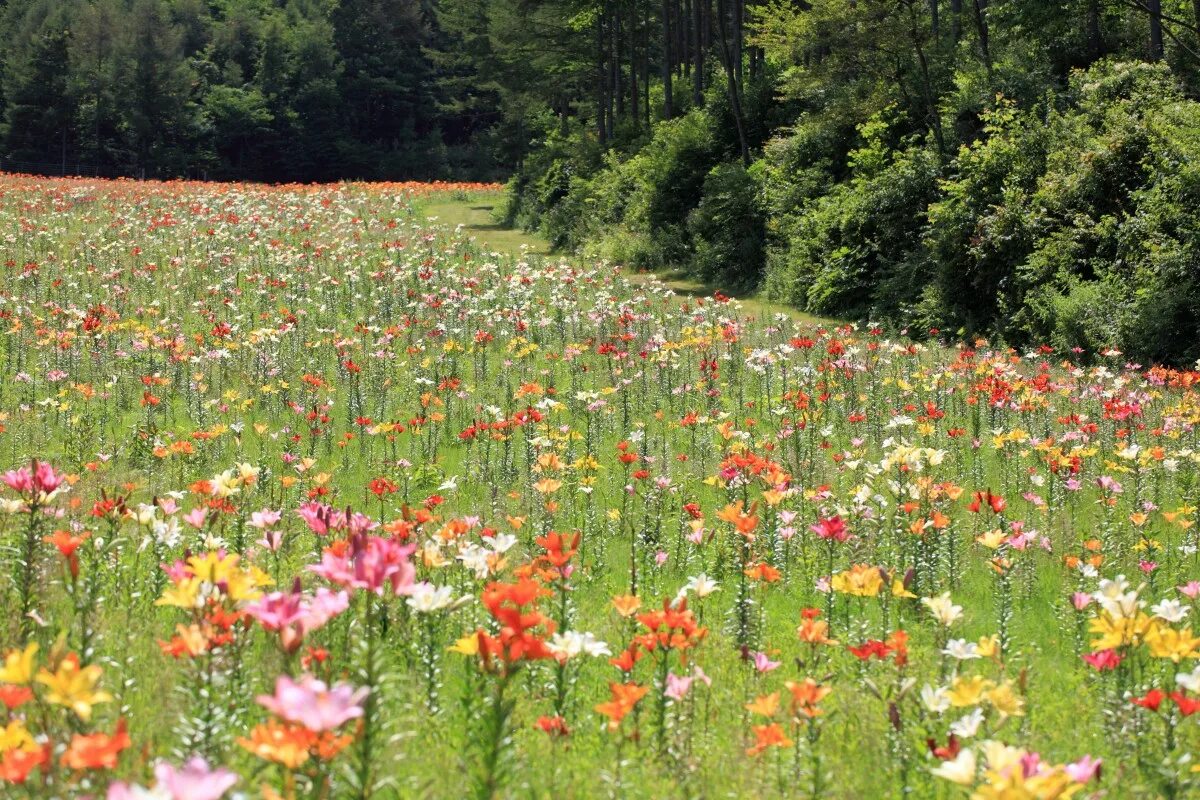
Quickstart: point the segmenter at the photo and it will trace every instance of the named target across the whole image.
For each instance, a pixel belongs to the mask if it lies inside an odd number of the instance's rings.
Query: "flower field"
[[[687,298],[609,265],[489,253],[464,235],[422,222],[428,197],[497,191],[482,185],[347,184],[315,186],[114,182],[0,176],[4,268],[0,273],[0,466],[0,598],[0,796],[21,798],[650,797],[1040,798],[1194,796],[1200,725],[1200,557],[1200,374],[1127,364],[1119,353],[1061,354],[915,344],[866,326],[814,327],[784,315],[751,315],[727,297]]]

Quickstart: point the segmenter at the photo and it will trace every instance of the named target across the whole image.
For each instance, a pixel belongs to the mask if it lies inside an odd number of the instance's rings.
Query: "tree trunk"
[[[940,112],[937,103],[928,62],[921,40],[921,31],[915,3],[908,6],[910,27],[910,36],[919,67],[921,82],[921,89],[925,102],[931,131],[933,132],[940,156],[944,156],[946,151],[941,122]]]
[[[605,42],[603,14],[596,19],[597,52],[596,57],[597,74],[596,85],[596,119],[598,139],[603,146],[608,140],[608,132],[606,124],[606,105],[605,90],[606,74],[604,56],[604,46]]]
[[[702,105],[703,99],[705,61],[704,56],[705,50],[702,39],[703,24],[706,14],[705,10],[711,0],[694,0],[693,39],[693,54],[695,61],[693,68],[693,79],[692,84],[693,100],[696,106]],[[1199,4],[1200,0],[1194,0]]]
[[[990,77],[992,70],[992,60],[990,50],[990,36],[987,15],[988,0],[974,0],[973,4],[976,27],[979,40],[980,54]]]
[[[644,116],[647,127],[651,126],[652,114],[650,100],[650,74],[651,13],[649,2],[644,6],[643,47],[643,92]]]
[[[1145,5],[1149,18],[1150,46],[1150,60],[1161,60],[1164,54],[1162,21],[1161,0],[1147,0]]]
[[[741,101],[739,82],[733,61],[732,48],[728,31],[727,13],[722,0],[717,0],[715,13],[717,21],[722,65],[726,76],[732,114],[734,118],[742,160],[745,166],[749,167],[750,159]],[[740,0],[732,0],[735,4]]]
[[[734,32],[733,62],[739,87],[744,85],[743,76],[743,57],[744,47],[743,43],[744,29],[744,0],[733,0],[734,14],[733,24]]]
[[[614,92],[616,107],[616,117],[625,117],[625,96],[623,66],[624,56],[622,19],[620,6],[618,3],[615,8],[613,29],[612,34],[614,55],[611,73],[613,78]]]
[[[629,79],[630,117],[635,130],[639,128],[640,110],[639,86],[637,69],[639,36],[636,6],[631,15],[630,26]]]
[[[1104,53],[1104,49],[1100,23],[1100,0],[1088,0],[1086,11],[1086,26],[1085,37],[1090,62],[1094,62],[1102,57]]]
[[[672,60],[671,55],[672,45],[670,10],[670,0],[662,0],[663,47],[661,71],[661,77],[664,94],[664,119],[672,119],[674,115],[672,81]]]

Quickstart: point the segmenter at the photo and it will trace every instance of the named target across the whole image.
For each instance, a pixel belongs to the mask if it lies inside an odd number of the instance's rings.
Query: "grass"
[[[1114,796],[1189,796],[1189,765],[1161,761],[1200,748],[1200,728],[1169,702],[1152,715],[1128,701],[1154,687],[1171,690],[1200,657],[1193,620],[1141,619],[1138,638],[1097,645],[1098,601],[1078,611],[1072,594],[1100,592],[1100,579],[1128,575],[1147,612],[1200,575],[1195,522],[1200,490],[1200,383],[1178,373],[1068,368],[1038,355],[912,347],[866,331],[818,333],[797,317],[762,322],[771,306],[758,305],[736,326],[725,305],[656,298],[642,287],[649,279],[554,257],[510,258],[535,237],[494,227],[491,197],[426,198],[416,211],[407,197],[377,186],[289,188],[53,181],[0,183],[0,217],[13,231],[13,269],[0,272],[4,335],[0,339],[0,470],[44,459],[69,476],[70,491],[43,499],[9,472],[0,498],[0,605],[37,612],[0,619],[0,698],[25,704],[8,716],[63,751],[75,735],[109,733],[123,720],[133,743],[113,764],[79,776],[58,770],[30,788],[29,797],[101,796],[110,778],[151,782],[154,761],[199,754],[240,774],[244,791],[298,785],[306,797],[370,796],[356,782],[381,783],[375,797],[706,797],[962,798],[966,793],[934,774],[928,739],[949,748],[951,727],[983,719],[960,743],[983,759],[985,738],[1034,751],[1052,765],[1091,755],[1105,759],[1103,790]],[[238,740],[282,713],[259,702],[282,674],[371,687],[362,720],[339,723],[346,750],[313,752],[300,770],[271,747],[247,749]],[[8,651],[33,641],[38,668],[59,669],[68,650],[99,671],[94,715],[84,720],[34,681],[32,702],[7,684],[29,683]],[[346,588],[348,607],[307,631],[293,653],[252,596],[298,587],[280,606]],[[561,663],[544,651],[551,617],[557,632],[590,633],[633,662],[580,652]],[[480,631],[498,637],[528,633],[510,671],[472,652]],[[627,616],[632,601],[647,613],[678,597],[683,586],[693,618],[674,618],[679,636],[654,638],[655,615]],[[832,690],[813,715],[792,705],[792,686],[810,678]],[[404,576],[447,597],[436,609],[385,589]],[[633,709],[609,702],[613,681],[647,691]],[[516,622],[494,600],[515,586],[525,608]],[[1113,670],[1093,670],[1083,654],[1121,649]],[[814,640],[799,633],[804,608],[830,627]],[[689,692],[667,701],[668,673],[693,679]],[[463,228],[474,242],[418,222],[429,215]],[[755,747],[771,725],[796,741]],[[3,728],[0,741],[25,742],[19,728]],[[28,503],[53,505],[54,517],[30,513]],[[921,697],[947,691],[940,712]]]
[[[498,193],[481,193],[465,196],[456,196],[449,199],[432,199],[419,205],[418,215],[438,225],[461,226],[465,235],[474,238],[483,249],[492,250],[514,256],[525,254],[548,256],[552,254],[549,243],[537,235],[502,225],[496,221],[497,210],[503,201],[503,195]]]
[[[497,210],[504,200],[501,193],[479,193],[447,198],[430,199],[419,204],[418,215],[439,225],[461,226],[465,235],[472,237],[486,250],[493,250],[515,256],[525,254],[549,257],[564,255],[553,250],[549,242],[535,233],[505,226],[497,222]],[[745,314],[763,320],[781,313],[794,321],[820,326],[837,326],[846,321],[810,314],[785,305],[766,300],[755,293],[733,294],[722,291],[728,296],[737,297]],[[677,270],[665,270],[655,273],[629,272],[628,277],[634,284],[641,284],[654,277],[682,296],[707,298],[722,290],[720,286],[701,282]]]

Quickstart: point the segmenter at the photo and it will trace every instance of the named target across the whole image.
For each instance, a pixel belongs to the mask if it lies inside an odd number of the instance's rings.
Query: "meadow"
[[[0,270],[0,598],[0,796],[39,798],[741,797],[950,798],[1184,797],[1197,795],[1200,636],[1193,632],[1200,595],[1200,373],[1128,363],[1120,352],[1014,351],[994,343],[917,343],[878,327],[815,321],[721,296],[688,296],[611,264],[484,247],[480,238],[440,223],[455,204],[495,203],[498,187],[472,184],[253,185],[54,179],[0,176],[4,268]]]

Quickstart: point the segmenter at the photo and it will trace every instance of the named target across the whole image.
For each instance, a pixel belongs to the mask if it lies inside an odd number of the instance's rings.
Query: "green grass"
[[[435,199],[421,203],[418,209],[418,216],[435,224],[453,227],[462,226],[464,236],[475,238],[481,248],[515,256],[526,254],[547,256],[552,253],[549,243],[537,235],[502,225],[496,219],[497,211],[504,201],[501,193],[481,193],[464,197],[456,196],[451,199]]]
[[[200,752],[242,774],[244,790],[283,785],[282,772],[234,743],[269,714],[254,700],[287,671],[377,687],[372,761],[403,798],[461,796],[486,741],[508,741],[502,798],[807,796],[815,777],[824,780],[821,798],[961,798],[960,791],[931,775],[926,737],[943,742],[967,705],[936,715],[920,704],[922,686],[950,686],[956,673],[1013,683],[1025,701],[1024,715],[1001,718],[993,708],[980,735],[1039,752],[1049,764],[1102,756],[1111,797],[1166,795],[1154,765],[1165,749],[1161,720],[1141,714],[1124,694],[1171,687],[1179,667],[1132,644],[1119,670],[1098,674],[1079,657],[1096,646],[1069,597],[1099,584],[1066,562],[1100,540],[1101,576],[1129,575],[1149,607],[1200,574],[1200,561],[1178,554],[1193,543],[1198,483],[1200,397],[1177,377],[1066,369],[1034,355],[909,348],[868,332],[816,335],[801,317],[765,321],[773,307],[751,304],[746,325],[730,326],[725,309],[642,292],[647,279],[557,257],[512,258],[536,238],[495,227],[489,215],[499,196],[434,199],[415,211],[407,198],[361,184],[309,192],[257,187],[240,192],[218,225],[211,186],[47,183],[0,192],[0,216],[19,232],[13,262],[31,267],[0,272],[6,315],[0,345],[0,469],[47,458],[76,481],[40,530],[19,505],[0,517],[0,603],[12,604],[32,574],[41,666],[63,645],[103,670],[102,687],[113,694],[86,724],[59,707],[27,717],[36,732],[61,745],[76,731],[110,731],[123,717],[135,742],[115,774],[145,782],[154,760]],[[396,596],[381,619],[358,588],[351,608],[305,640],[330,652],[324,665],[300,667],[257,622],[203,653],[167,655],[159,649],[187,623],[207,622],[201,606],[155,604],[175,579],[158,566],[214,550],[240,554],[283,587],[331,588],[308,567],[347,546],[342,531],[313,532],[296,511],[309,500],[366,514],[423,547],[415,574],[464,602],[422,617]],[[606,657],[527,664],[512,687],[511,725],[490,739],[481,718],[497,676],[449,646],[479,629],[498,630],[480,597],[489,581],[511,582],[535,569],[552,593],[539,607],[564,629],[594,634],[620,653],[643,624],[616,613],[612,598],[636,592],[644,610],[659,608],[701,571],[721,586],[691,604],[708,636],[668,665],[680,675],[699,665],[713,681],[667,707],[653,652],[624,676]],[[745,704],[808,677],[829,685],[819,743],[746,755],[760,723]],[[944,630],[915,596],[823,594],[820,578],[852,569],[901,577],[923,598],[949,591],[964,616]],[[55,545],[44,543],[28,571],[19,548],[51,527],[93,533],[80,550],[79,595]],[[614,681],[636,682],[651,691],[614,733],[596,710]],[[1006,627],[1012,646],[1006,656],[953,663],[940,651],[949,636],[974,642]],[[569,577],[548,573],[538,536],[549,530],[581,535]],[[909,661],[860,660],[848,648],[906,631]],[[821,608],[837,644],[814,649],[796,638],[802,608]],[[991,528],[1013,533],[1018,522],[1039,532],[1029,547],[995,551],[977,539]],[[281,510],[279,551],[260,546],[251,513]],[[459,555],[498,541],[484,526],[513,543],[479,575]],[[365,736],[328,767],[338,776],[332,796],[357,796],[346,779]],[[839,514],[852,536],[838,543],[818,540],[809,525]],[[756,503],[752,539],[736,532],[727,503]],[[973,492],[991,489],[1009,501],[1002,513],[968,508]],[[1199,715],[1180,722],[1178,754],[1200,748]],[[0,623],[0,657],[26,635],[13,614]],[[997,551],[1014,559],[1010,597],[991,566]],[[535,722],[561,710],[571,735],[548,737]],[[756,586],[744,569],[767,563],[781,572],[780,581]],[[765,652],[780,667],[758,674],[740,647]],[[406,521],[424,507],[438,516],[415,533]],[[1098,477],[1115,475],[1125,490],[1106,499]],[[1131,422],[1110,418],[1130,400],[1140,408]],[[806,740],[806,721],[771,717]],[[1135,549],[1143,535],[1162,544],[1155,552]],[[70,796],[61,783],[32,796]],[[367,660],[367,630],[383,645]],[[1142,559],[1163,562],[1143,578]],[[447,232],[459,223],[474,243]],[[1139,529],[1132,517],[1154,504]]]
[[[475,195],[426,200],[418,205],[418,216],[439,225],[462,226],[464,235],[475,238],[482,248],[516,256],[524,254],[551,257],[572,257],[552,250],[549,242],[535,233],[504,226],[497,221],[497,211],[503,203],[503,195],[499,193],[480,193]],[[795,321],[820,326],[840,325],[846,321],[809,314],[791,307],[764,299],[756,293],[743,294],[726,292],[719,286],[698,281],[678,270],[663,270],[657,273],[629,272],[629,279],[637,285],[654,277],[682,296],[707,298],[719,291],[741,301],[744,314],[762,319],[783,313]]]

